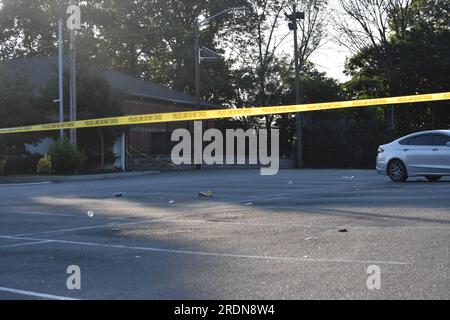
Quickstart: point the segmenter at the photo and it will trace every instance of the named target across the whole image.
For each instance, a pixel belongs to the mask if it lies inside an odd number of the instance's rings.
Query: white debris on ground
[[[210,191],[203,191],[205,192],[200,192],[199,195],[199,197],[213,197],[213,193]]]

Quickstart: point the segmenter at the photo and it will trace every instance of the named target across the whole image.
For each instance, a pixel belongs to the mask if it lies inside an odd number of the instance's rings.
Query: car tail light
[[[384,149],[380,147],[379,146],[378,153],[380,154],[384,152]]]

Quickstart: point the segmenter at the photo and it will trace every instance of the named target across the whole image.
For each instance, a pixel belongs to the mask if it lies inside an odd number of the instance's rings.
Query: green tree
[[[6,141],[4,136],[0,135],[0,174],[3,175],[6,167],[7,161],[8,152],[7,147]]]
[[[343,98],[341,85],[335,80],[326,76],[326,74],[318,71],[311,63],[307,63],[303,69],[301,80],[304,94],[304,103],[316,103],[338,101]],[[275,127],[280,130],[281,145],[282,155],[288,157],[293,156],[293,148],[295,147],[296,127],[295,115],[277,115],[275,118]],[[332,111],[320,111],[303,114],[304,124],[305,129],[310,131],[328,128],[334,128],[334,124],[347,115],[343,112],[338,110]],[[285,78],[285,88],[279,102],[283,105],[292,103],[295,99],[295,78],[291,71]]]
[[[35,98],[36,91],[26,73],[21,70],[17,70],[16,74],[6,76],[7,72],[2,72],[2,68],[0,65],[0,128],[5,128],[21,126],[39,123],[45,119],[43,112],[44,108],[41,100]],[[32,144],[38,141],[42,138],[42,134],[27,133],[25,134],[3,135],[3,153],[21,155],[26,153],[25,144]]]
[[[75,174],[79,172],[83,165],[85,159],[83,154],[78,150],[77,146],[70,143],[68,139],[64,138],[63,139],[59,139],[53,144],[51,146],[48,153],[50,156],[52,164],[52,169],[58,174]]]
[[[232,93],[229,100],[229,105],[233,107],[265,106],[269,105],[290,104],[295,103],[295,95],[292,95],[293,89],[289,81],[294,75],[294,58],[280,50],[289,38],[290,41],[293,33],[287,28],[288,24],[285,13],[292,13],[292,5],[296,2],[298,11],[306,11],[306,18],[298,22],[299,34],[299,52],[301,68],[305,67],[311,54],[321,46],[325,37],[324,29],[326,24],[327,1],[321,0],[299,1],[249,0],[245,3],[250,10],[245,16],[232,18],[222,31],[223,39],[221,46],[230,53]],[[246,119],[242,119],[246,126],[263,126],[270,129],[279,116],[269,115],[264,117]],[[290,121],[283,121],[278,123],[290,124]],[[286,126],[285,131],[290,131]]]
[[[437,0],[421,0],[413,2],[408,12],[410,18],[407,22],[407,27],[397,27],[398,23],[394,20],[388,20],[393,32],[388,42],[391,59],[391,67],[387,68],[385,58],[381,53],[383,44],[370,45],[362,49],[350,59],[347,65],[347,73],[352,76],[352,80],[345,86],[351,96],[362,97],[397,95],[405,95],[417,93],[428,93],[449,91],[448,75],[450,71],[450,19],[448,2]],[[448,102],[426,104],[397,107],[395,111],[396,119],[396,136],[415,130],[420,130],[432,128],[449,128],[450,115]]]
[[[67,3],[63,0],[2,0],[3,4],[0,9],[0,60],[51,54],[54,53],[57,23],[59,21],[55,18],[58,16],[62,18],[64,16]]]
[[[189,94],[194,94],[194,63],[193,33],[195,19],[200,16],[210,16],[227,8],[245,3],[244,0],[137,0],[130,1],[116,0],[92,0],[80,2],[83,23],[82,29],[77,32],[77,48],[79,60],[88,61],[158,83]],[[56,33],[58,20],[67,18],[65,11],[68,4],[66,0],[3,0],[4,4],[0,9],[0,61],[22,57],[55,55],[56,51]],[[229,65],[225,61],[203,65],[202,72],[204,98],[218,102],[224,101],[227,93],[226,81]],[[201,32],[202,44],[212,49],[217,49],[216,36],[225,23],[219,19]],[[65,48],[68,49],[68,37],[65,31]]]
[[[101,68],[84,63],[79,65],[77,75],[77,116],[78,120],[103,118],[121,116],[123,115],[122,106],[124,94],[112,88],[108,81],[103,77]],[[124,129],[113,127],[85,129],[77,130],[78,142],[79,147],[86,157],[85,167],[89,168],[102,167],[108,162],[113,162],[114,158],[112,150],[115,141],[122,133]],[[43,100],[52,101],[58,91],[58,83],[57,78],[52,78],[42,92]],[[64,110],[69,110],[69,82],[68,72],[66,72],[65,81],[65,95],[64,99],[65,103]],[[56,117],[56,108],[52,108],[55,110],[47,110],[47,115],[52,115]],[[52,136],[56,137],[57,133],[55,131]]]
[[[115,91],[101,75],[96,74],[95,68],[81,72],[78,80],[79,86],[79,91],[77,105],[78,119],[90,119],[122,116],[123,113],[121,108],[124,96],[123,93]],[[87,158],[86,165],[93,167],[97,166],[104,167],[105,162],[113,163],[114,157],[112,150],[114,143],[123,132],[123,128],[111,127],[78,130],[78,136],[80,145]]]

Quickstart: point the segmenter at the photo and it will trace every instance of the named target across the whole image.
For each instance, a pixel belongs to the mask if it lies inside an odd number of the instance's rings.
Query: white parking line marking
[[[7,214],[23,214],[34,215],[51,216],[70,217],[80,217],[80,215],[70,214],[51,213],[39,212],[22,211],[8,210],[4,210],[0,209],[0,213]]]
[[[358,230],[359,229],[363,230],[366,229],[370,230],[373,229],[413,229],[411,230],[420,229],[450,229],[450,226],[389,226],[360,226],[338,225],[334,226],[320,225],[315,226],[313,225],[301,224],[290,222],[292,223],[263,223],[241,222],[219,221],[188,220],[171,220],[164,220],[164,222],[177,223],[184,224],[182,223],[191,224],[209,224],[232,225],[252,226],[259,227],[294,227],[314,229],[338,229],[343,228],[354,229]]]
[[[6,188],[7,187],[26,186],[35,186],[44,185],[53,184],[50,182],[37,182],[35,183],[20,183],[4,184],[0,184],[0,188],[2,187]]]
[[[0,246],[0,249],[11,248],[25,246],[36,245],[50,243],[54,241],[50,240],[42,240],[44,241],[29,242],[25,243],[17,244],[8,245]]]
[[[53,300],[64,300],[68,301],[75,300],[81,300],[79,299],[61,296],[46,294],[36,292],[20,290],[16,289],[1,287],[0,288],[0,292],[4,292],[11,293],[19,295],[31,296],[33,297],[46,299]]]
[[[39,232],[33,233],[17,234],[13,236],[18,237],[40,235],[69,232],[74,231],[81,231],[85,230],[98,229],[112,227],[127,226],[132,225],[147,224],[151,223],[164,221],[168,219],[174,219],[182,217],[191,213],[186,213],[184,214],[176,215],[167,217],[150,220],[139,220],[131,222],[123,223],[119,222],[93,226],[81,227],[65,229],[61,229]]]
[[[191,220],[180,220],[175,218],[187,216],[193,216],[210,212],[210,208],[195,207],[187,210],[183,214],[154,219],[145,220],[141,220],[122,218],[103,218],[107,220],[116,220],[131,221],[129,222],[120,222],[91,226],[52,230],[39,232],[17,234],[13,235],[19,237],[40,235],[78,231],[98,229],[112,227],[129,226],[143,224],[149,224],[157,222],[167,222],[183,224],[199,224],[236,225],[262,227],[277,227],[284,226],[304,228],[315,229],[337,229],[345,227],[356,230],[374,230],[378,229],[383,230],[420,230],[443,230],[450,229],[450,226],[360,226],[338,225],[334,226],[324,225],[313,225],[293,223],[263,223],[241,222],[215,221]],[[16,213],[43,215],[48,215],[76,217],[82,217],[79,215],[69,215],[34,212],[17,212]],[[235,209],[235,206],[214,206],[215,210],[219,208],[224,209],[228,208]],[[259,209],[252,206],[247,208]],[[198,214],[191,214],[193,210]],[[0,212],[10,212],[6,211],[0,210]],[[234,213],[232,212],[225,212],[228,213]]]
[[[53,230],[34,233],[29,233],[19,234],[15,235],[19,237],[25,236],[40,235],[58,233],[68,232],[75,231],[79,231],[95,229],[103,228],[112,227],[120,225],[126,225],[130,224],[143,223],[141,222],[136,222],[132,223],[127,223],[123,224],[119,223],[112,223],[101,225],[82,227],[63,229]]]
[[[34,215],[50,216],[63,217],[70,217],[81,218],[85,218],[85,213],[75,214],[51,213],[42,212],[22,211],[8,210],[4,210],[0,209],[0,213],[3,214],[13,214]],[[136,221],[136,219],[121,217],[107,217],[98,215],[92,218],[95,219],[100,219],[118,221]]]
[[[264,260],[302,262],[314,262],[337,263],[346,263],[369,264],[401,265],[409,265],[409,262],[386,261],[366,260],[338,259],[310,258],[289,257],[271,256],[250,255],[223,253],[209,252],[197,251],[181,250],[146,247],[140,247],[120,245],[105,244],[89,242],[69,241],[65,240],[49,239],[27,238],[20,237],[0,236],[0,238],[36,241],[52,240],[55,243],[70,244],[84,246],[118,249],[139,250],[153,252],[176,254],[222,257],[232,258],[251,259]]]

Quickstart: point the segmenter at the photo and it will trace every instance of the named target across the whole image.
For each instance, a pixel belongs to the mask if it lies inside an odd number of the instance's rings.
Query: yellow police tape
[[[295,113],[313,111],[376,106],[437,101],[450,100],[450,92],[429,94],[373,99],[347,101],[299,105],[268,107],[262,107],[235,109],[209,110],[155,114],[150,114],[86,120],[82,120],[73,122],[57,123],[34,125],[20,127],[0,129],[0,134],[7,134],[46,131],[52,131],[64,129],[87,128],[117,126],[185,121],[230,118],[242,116],[257,116],[275,114]]]

